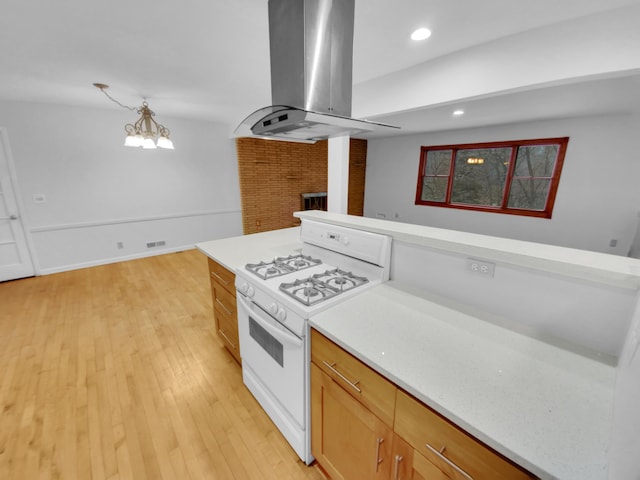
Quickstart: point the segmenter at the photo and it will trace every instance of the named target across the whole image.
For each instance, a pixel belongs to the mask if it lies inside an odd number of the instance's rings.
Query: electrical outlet
[[[123,249],[123,242],[119,241],[118,243],[117,241],[117,249]]]
[[[471,258],[467,259],[466,268],[471,272],[479,274],[490,278],[494,276],[495,264],[490,262],[485,261]]]

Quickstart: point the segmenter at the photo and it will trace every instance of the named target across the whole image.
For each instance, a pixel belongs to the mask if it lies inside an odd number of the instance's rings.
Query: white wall
[[[455,308],[469,308],[473,315],[541,340],[613,365],[617,363],[626,337],[636,300],[636,290],[618,287],[507,263],[487,260],[496,267],[492,276],[484,276],[470,273],[467,266],[469,256],[425,247],[419,247],[395,240],[392,246],[392,264],[390,278],[438,296],[442,302],[454,301],[458,303]]]
[[[364,215],[424,225],[622,255],[627,255],[636,229],[640,207],[640,153],[636,141],[640,127],[640,119],[631,115],[607,116],[545,121],[370,140],[368,147]],[[421,146],[570,136],[552,219],[547,219],[414,205]],[[609,247],[611,238],[618,240],[617,247]]]
[[[28,103],[0,102],[0,126],[6,127],[17,174],[19,194],[24,206],[23,219],[35,247],[35,262],[38,273],[47,273],[192,247],[195,242],[242,234],[240,200],[235,145],[226,125],[163,117],[160,111],[155,118],[169,128],[176,150],[146,150],[124,147],[124,124],[137,120],[135,112]],[[148,249],[145,243],[164,240],[166,246]],[[35,204],[33,194],[45,194],[46,203]],[[116,248],[118,241],[123,243],[123,249]]]

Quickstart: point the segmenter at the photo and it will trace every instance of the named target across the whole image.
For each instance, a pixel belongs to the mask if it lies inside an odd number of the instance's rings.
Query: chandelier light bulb
[[[157,140],[156,145],[157,143],[157,147],[167,149],[174,149],[173,143],[168,137],[164,136],[160,136]]]
[[[150,137],[143,139],[142,148],[145,149],[156,149],[156,145],[152,138],[148,138]]]
[[[135,135],[128,134],[125,139],[124,146],[137,147],[138,145],[137,140],[135,137]]]

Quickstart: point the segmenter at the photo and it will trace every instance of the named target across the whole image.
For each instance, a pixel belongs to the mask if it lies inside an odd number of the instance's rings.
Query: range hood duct
[[[362,134],[372,132],[396,129],[397,127],[351,118],[353,40],[355,0],[268,0],[270,47],[272,106],[262,108],[248,116],[236,130],[235,136],[245,136],[250,131],[250,135],[294,141],[311,142],[336,136]]]

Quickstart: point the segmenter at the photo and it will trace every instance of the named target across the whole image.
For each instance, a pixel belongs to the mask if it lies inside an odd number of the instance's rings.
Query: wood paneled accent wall
[[[252,138],[238,138],[236,140],[244,234],[254,233],[299,225],[299,220],[293,217],[293,212],[301,210],[301,193],[327,192],[327,169],[328,141],[320,141],[313,144],[307,144]],[[348,214],[363,215],[367,141],[360,139],[350,139],[350,150]]]
[[[353,215],[363,216],[364,203],[365,181],[367,150],[367,141],[360,139],[350,139],[349,171],[348,214]]]

